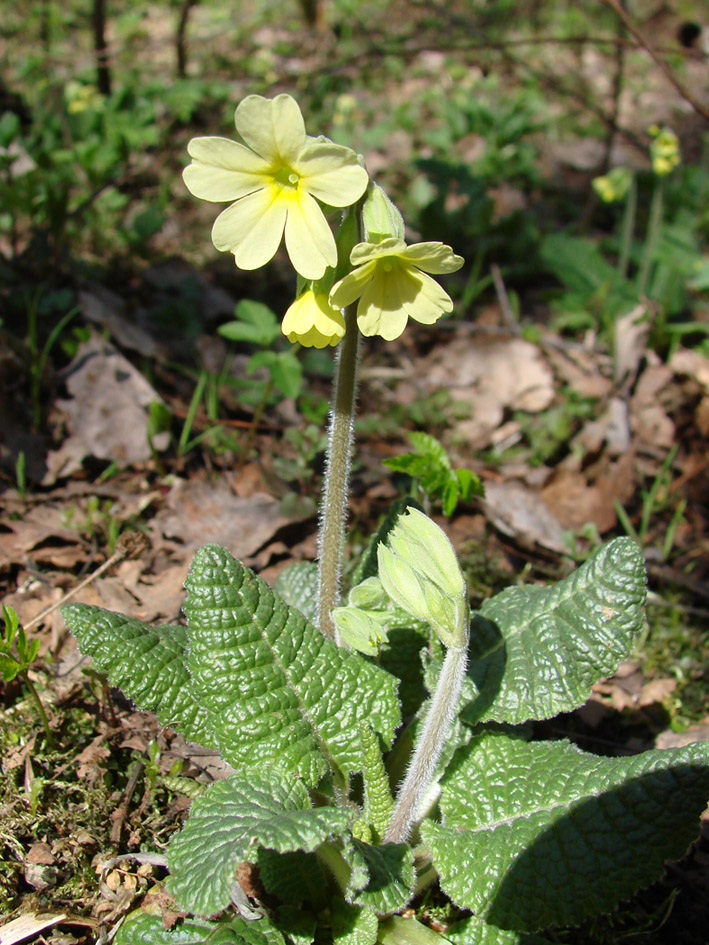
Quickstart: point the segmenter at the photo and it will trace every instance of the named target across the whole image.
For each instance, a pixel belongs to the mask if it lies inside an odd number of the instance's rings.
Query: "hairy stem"
[[[360,337],[356,319],[357,302],[346,307],[344,315],[346,326],[345,334],[339,349],[336,365],[325,474],[318,545],[319,568],[318,575],[318,626],[327,639],[337,639],[331,612],[338,605],[344,544],[350,463],[352,448]]]
[[[407,840],[418,809],[433,777],[447,735],[454,718],[467,665],[467,641],[465,646],[460,648],[452,647],[448,649],[441,670],[437,686],[405,779],[398,792],[393,816],[385,835],[384,842],[401,843]]]

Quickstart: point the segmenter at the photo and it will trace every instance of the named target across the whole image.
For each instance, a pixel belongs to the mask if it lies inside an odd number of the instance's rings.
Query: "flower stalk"
[[[405,779],[397,795],[395,809],[384,837],[384,843],[403,843],[407,840],[416,817],[417,811],[432,780],[447,736],[455,715],[467,666],[467,639],[465,646],[448,648],[441,670],[437,686]]]
[[[360,339],[357,323],[357,304],[353,303],[345,308],[345,334],[339,348],[336,362],[320,523],[318,538],[318,626],[326,638],[337,641],[336,629],[331,615],[339,600],[347,507],[349,474],[352,451]]]

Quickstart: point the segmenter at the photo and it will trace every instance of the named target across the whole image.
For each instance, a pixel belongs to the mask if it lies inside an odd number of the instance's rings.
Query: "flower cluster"
[[[654,173],[660,177],[668,175],[681,161],[679,142],[677,135],[670,128],[663,128],[653,125],[648,130],[653,139],[649,149]]]
[[[236,109],[235,122],[240,141],[219,137],[195,137],[187,147],[193,162],[183,171],[184,182],[192,194],[208,201],[230,203],[216,218],[211,235],[216,249],[233,253],[237,267],[247,270],[257,269],[272,260],[285,235],[285,247],[296,271],[306,285],[284,316],[282,330],[289,340],[320,348],[338,343],[346,331],[341,309],[357,302],[357,325],[362,334],[392,340],[400,336],[409,318],[430,325],[454,307],[451,299],[431,276],[454,272],[463,265],[463,259],[442,243],[405,244],[402,217],[381,189],[371,183],[356,153],[323,137],[308,137],[300,109],[291,97],[282,93],[271,100],[255,95],[247,96]],[[359,242],[344,261],[345,274],[332,286],[338,256],[337,246],[320,204],[340,208],[352,206],[365,197],[363,216],[369,242]]]

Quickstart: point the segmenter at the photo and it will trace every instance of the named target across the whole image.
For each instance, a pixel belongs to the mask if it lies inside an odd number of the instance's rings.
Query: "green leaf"
[[[421,657],[421,651],[429,642],[431,634],[429,627],[405,614],[397,608],[387,627],[387,642],[382,645],[379,658],[379,665],[400,680],[399,695],[403,716],[407,717],[416,713],[426,696],[426,689],[424,685],[424,670]]]
[[[272,310],[265,304],[251,300],[240,300],[235,309],[235,315],[238,320],[227,323],[218,328],[219,334],[232,341],[241,341],[267,348],[280,335],[280,322]]]
[[[527,933],[501,929],[474,916],[470,916],[449,927],[446,931],[446,938],[455,945],[553,945],[549,940],[533,933]]]
[[[186,666],[187,632],[184,627],[167,625],[152,627],[140,621],[90,605],[66,604],[61,611],[67,625],[77,638],[81,651],[91,656],[96,669],[109,677],[111,684],[122,689],[140,708],[153,711],[163,725],[176,729],[188,739],[206,747],[216,748],[217,744],[204,709]]]
[[[362,749],[362,771],[364,794],[364,805],[363,812],[366,822],[372,829],[377,839],[384,835],[389,824],[394,806],[387,774],[384,765],[377,737],[367,722],[363,720],[360,724],[360,733]]]
[[[312,945],[317,931],[317,924],[315,916],[299,907],[285,905],[278,908],[273,918],[276,927],[282,931],[288,945]],[[325,885],[323,880],[323,890]]]
[[[188,820],[181,833],[173,838],[168,849],[168,863],[171,874],[167,886],[182,908],[195,913],[207,915],[225,908],[230,903],[230,892],[239,862],[256,860],[260,846],[283,853],[296,850],[310,852],[326,840],[343,832],[352,817],[352,811],[331,807],[311,808],[307,791],[302,782],[273,769],[261,768],[257,771],[239,772],[211,786],[207,792],[193,803]]]
[[[327,885],[325,877],[316,856],[299,851],[280,853],[273,850],[263,848],[259,851],[257,861],[260,879],[266,891],[270,894],[277,897],[280,902],[293,904],[308,900],[325,908],[328,903],[323,900]]]
[[[358,722],[366,718],[388,746],[400,721],[395,679],[354,652],[346,652],[327,640],[296,610],[290,607],[260,578],[237,562],[225,549],[210,544],[196,554],[186,581],[188,596],[184,608],[189,627],[190,649],[189,666],[197,687],[205,696],[211,726],[218,738],[221,755],[233,766],[271,764],[304,778],[309,785],[315,785],[333,762],[345,773],[361,770]]]
[[[265,919],[254,922],[247,922],[239,917],[223,922],[211,922],[200,919],[187,919],[168,929],[164,926],[161,916],[139,910],[130,914],[121,926],[115,940],[117,945],[285,945],[282,934]]]
[[[258,352],[251,357],[247,366],[247,372],[251,375],[258,367],[265,367],[268,371],[275,386],[284,396],[295,398],[300,392],[302,385],[302,367],[294,352],[279,352],[266,350]]]
[[[379,923],[377,917],[371,910],[351,905],[340,899],[335,899],[332,904],[332,931],[333,943],[340,945],[373,945],[377,938],[378,927]]]
[[[280,572],[274,583],[273,590],[290,606],[300,611],[306,619],[312,623],[316,622],[317,616],[318,564],[311,562],[303,561],[293,563]]]
[[[15,610],[11,606],[2,604],[2,617],[4,624],[4,640],[7,645],[11,646],[13,642],[19,626],[19,618]]]
[[[444,781],[441,802],[442,824],[423,823],[422,834],[431,851],[443,889],[455,903],[505,930],[534,931],[552,925],[576,925],[588,916],[612,910],[619,901],[661,875],[665,860],[681,856],[698,832],[699,819],[709,797],[709,744],[696,744],[679,749],[649,751],[633,757],[607,758],[584,753],[568,742],[529,743],[502,735],[485,735],[461,751]]]
[[[381,914],[392,912],[404,907],[413,898],[415,881],[412,850],[405,844],[394,844],[388,843],[374,846],[353,837],[345,844],[342,854],[352,869],[350,885],[345,894],[346,900],[351,904],[365,906]]]
[[[16,678],[18,674],[22,669],[22,665],[13,656],[2,653],[0,653],[0,676],[5,682],[9,682]]]
[[[516,724],[532,719],[545,719],[583,704],[599,678],[612,674],[629,652],[644,626],[645,574],[643,556],[635,541],[621,537],[600,548],[586,563],[558,584],[548,587],[529,586],[509,587],[485,603],[478,614],[472,616],[469,676],[479,695],[462,711],[461,718],[469,724],[490,720]]]

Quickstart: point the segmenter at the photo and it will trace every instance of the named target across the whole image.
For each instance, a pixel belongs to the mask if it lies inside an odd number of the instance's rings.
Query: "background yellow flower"
[[[260,268],[273,258],[285,233],[286,248],[295,270],[306,279],[320,279],[327,267],[337,265],[337,251],[331,230],[317,201],[336,207],[348,206],[360,199],[366,188],[369,177],[352,150],[325,139],[307,137],[300,108],[292,97],[282,94],[271,100],[255,95],[246,97],[235,110],[235,125],[243,143],[220,137],[201,137],[190,140],[188,151],[193,160],[183,173],[184,182],[192,194],[210,202],[234,202],[217,217],[212,230],[212,239],[217,250],[233,252],[237,267],[248,270]]]

